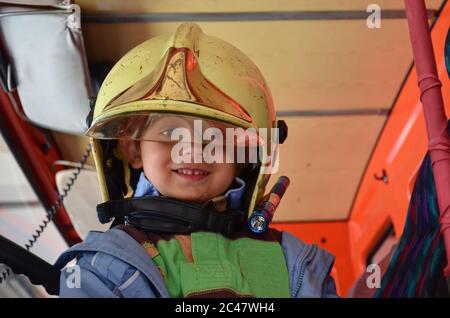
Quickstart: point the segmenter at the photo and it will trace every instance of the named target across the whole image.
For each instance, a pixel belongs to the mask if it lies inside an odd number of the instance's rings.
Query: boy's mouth
[[[173,170],[176,174],[184,179],[191,180],[200,180],[206,177],[209,173],[208,171],[200,169],[182,168],[178,169]]]

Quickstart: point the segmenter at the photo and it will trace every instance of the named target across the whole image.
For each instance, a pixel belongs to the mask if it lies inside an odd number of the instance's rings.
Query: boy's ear
[[[120,149],[122,153],[133,168],[136,169],[142,168],[143,165],[141,155],[140,147],[140,143],[139,141],[131,140],[126,140],[120,139],[118,142]]]

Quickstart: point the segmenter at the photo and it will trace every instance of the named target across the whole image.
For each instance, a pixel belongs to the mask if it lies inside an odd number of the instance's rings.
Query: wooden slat
[[[280,147],[280,168],[277,174],[272,176],[267,188],[267,192],[280,175],[286,175],[290,178],[291,183],[280,205],[275,217],[276,221],[333,220],[342,220],[347,218],[359,183],[379,133],[385,120],[384,116],[351,116],[347,117],[285,118],[289,128],[289,135],[287,141]]]
[[[131,12],[225,12],[247,11],[249,12],[262,11],[286,11],[303,10],[307,11],[332,10],[365,10],[369,4],[376,3],[384,10],[404,9],[404,5],[403,0],[331,0],[259,0],[256,2],[252,0],[228,0],[224,1],[210,0],[154,0],[150,1],[146,0],[76,0],[75,3],[79,4],[85,12],[106,12],[110,11]],[[438,8],[442,0],[426,0],[427,8]]]
[[[249,55],[260,68],[269,84],[278,110],[297,110],[383,108],[389,108],[399,88],[401,82],[412,60],[406,20],[384,20],[381,29],[371,30],[366,27],[365,21],[352,20],[350,21],[321,21],[249,22],[245,23],[229,22],[213,23],[209,22],[199,23],[205,32],[227,40]],[[156,35],[174,32],[179,23],[136,23],[131,24],[87,24],[84,28],[84,32],[88,55],[90,61],[116,61],[131,48],[147,39]]]

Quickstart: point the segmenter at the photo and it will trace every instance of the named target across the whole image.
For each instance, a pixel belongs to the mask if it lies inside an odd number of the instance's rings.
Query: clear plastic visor
[[[86,133],[89,136],[98,139],[122,139],[141,140],[157,142],[183,142],[209,144],[214,143],[226,145],[232,145],[240,147],[258,147],[266,144],[267,136],[267,132],[262,132],[252,128],[245,129],[241,127],[211,119],[191,116],[167,113],[152,113],[128,114],[110,118],[93,125]]]

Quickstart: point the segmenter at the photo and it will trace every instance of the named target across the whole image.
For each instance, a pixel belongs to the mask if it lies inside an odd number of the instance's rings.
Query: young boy
[[[114,221],[111,229],[104,233],[91,231],[85,241],[72,247],[58,259],[56,266],[62,268],[72,259],[77,258],[77,270],[61,270],[60,297],[336,297],[335,284],[329,274],[334,257],[313,245],[307,245],[288,233],[271,230],[257,235],[250,230],[247,220],[266,198],[264,191],[274,165],[276,149],[272,147],[272,128],[280,129],[280,143],[285,137],[284,124],[276,120],[270,92],[260,72],[247,56],[227,42],[204,34],[197,24],[188,23],[180,25],[173,35],[152,38],[131,50],[111,70],[100,89],[92,116],[89,131],[104,202],[96,208],[101,222]],[[256,158],[248,153],[239,159],[239,150],[251,151],[252,139],[254,148],[271,155]],[[78,281],[74,282],[74,272],[79,274]],[[230,139],[226,138],[231,130],[234,134]],[[259,133],[265,129],[266,139]]]

